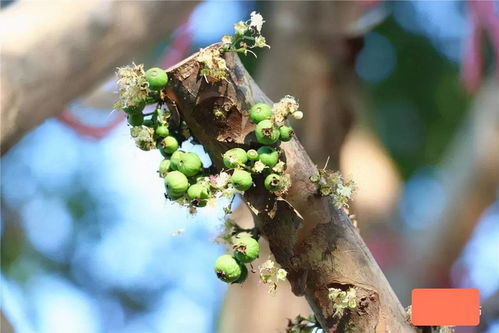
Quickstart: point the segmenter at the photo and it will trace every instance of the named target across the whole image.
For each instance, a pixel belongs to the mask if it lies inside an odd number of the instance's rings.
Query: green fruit
[[[169,130],[167,126],[163,125],[162,126],[158,126],[155,131],[156,134],[161,137],[167,137],[169,134]]]
[[[247,158],[252,161],[254,161],[258,160],[259,156],[258,152],[256,151],[257,150],[252,149],[248,150],[246,154],[247,154]]]
[[[199,157],[196,153],[188,152],[190,153],[185,153],[181,155],[180,159],[177,165],[177,169],[181,172],[188,177],[194,176],[199,173],[202,169],[202,163]]]
[[[165,180],[165,185],[167,190],[167,194],[171,197],[175,199],[180,197],[184,195],[188,188],[189,184],[187,177],[182,173],[178,171],[171,171],[166,175]]]
[[[251,107],[249,111],[249,115],[250,121],[256,124],[264,120],[270,119],[272,115],[272,108],[268,105],[264,103],[257,103]]]
[[[294,132],[292,128],[288,126],[282,126],[279,128],[280,136],[280,140],[285,142],[290,141],[292,137],[294,134]]]
[[[226,254],[221,256],[216,260],[214,269],[216,274],[219,279],[223,281],[228,283],[233,282],[239,279],[241,275],[241,268],[238,262],[230,255]]]
[[[143,114],[139,112],[140,113],[133,113],[128,115],[128,123],[132,126],[140,126],[143,124],[144,116]]]
[[[235,169],[231,177],[231,182],[236,189],[240,191],[245,191],[251,188],[253,181],[250,173],[246,171],[238,169]]]
[[[275,166],[278,162],[279,158],[279,154],[273,147],[267,146],[263,146],[258,149],[259,159],[263,164],[271,168]]]
[[[240,277],[235,281],[232,283],[242,283],[247,279],[248,275],[248,270],[246,266],[244,264],[240,263],[241,273]]]
[[[159,90],[165,87],[168,81],[168,77],[166,72],[163,69],[159,68],[152,68],[148,70],[147,70],[145,74],[146,74],[146,78],[149,84],[149,88],[152,90]]]
[[[193,184],[188,188],[187,195],[190,200],[208,199],[210,196],[210,191],[207,187],[200,184]]]
[[[234,258],[238,261],[242,263],[247,263],[251,262],[256,259],[259,255],[260,249],[258,241],[251,237],[248,236],[239,238],[233,245],[234,253]]]
[[[223,162],[226,168],[234,168],[238,166],[243,165],[247,162],[247,155],[245,151],[243,149],[239,148],[234,148],[225,152],[223,156]]]
[[[169,159],[165,159],[163,160],[162,160],[159,167],[159,171],[160,177],[165,177],[170,170],[171,161]]]
[[[171,169],[174,170],[178,170],[178,167],[180,163],[181,158],[185,153],[185,152],[178,150],[172,154],[170,159],[171,163]]]
[[[281,190],[284,186],[281,176],[276,174],[269,174],[265,179],[264,184],[266,189],[270,191],[277,191]]]
[[[258,142],[262,144],[273,144],[279,140],[279,135],[280,135],[279,131],[273,124],[270,120],[263,120],[257,124],[255,131],[255,134]]]
[[[123,107],[123,111],[129,114],[136,113],[141,113],[142,111],[145,107],[145,101],[141,100],[132,105],[129,105],[125,107]]]
[[[175,152],[178,148],[179,146],[178,142],[175,137],[171,136],[167,136],[161,141],[161,145],[165,152],[169,154],[171,154]]]

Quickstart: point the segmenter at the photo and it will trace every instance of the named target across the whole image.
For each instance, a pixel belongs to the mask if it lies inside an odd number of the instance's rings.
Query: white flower
[[[257,31],[259,33],[260,33],[264,22],[265,22],[261,14],[257,13],[254,10],[250,15],[250,21],[249,25],[250,27],[254,27]]]
[[[254,172],[261,173],[265,168],[265,164],[264,164],[260,161],[256,161],[253,167]]]
[[[230,44],[232,43],[232,36],[227,34],[222,37],[221,41],[223,45]]]
[[[234,24],[234,28],[235,34],[240,36],[244,35],[247,30],[248,30],[248,26],[245,22],[241,21],[238,22]]]
[[[342,184],[339,184],[336,191],[337,193],[338,194],[345,197],[350,198],[352,194],[353,190],[351,186],[346,186]]]
[[[277,280],[283,281],[285,280],[287,275],[287,271],[281,268],[277,270],[276,276]]]
[[[279,161],[272,169],[274,171],[278,173],[282,173],[284,171],[285,163],[283,161]]]
[[[255,38],[255,42],[254,47],[258,47],[261,48],[266,47],[270,48],[270,47],[267,43],[266,45],[266,41],[265,37],[260,35]]]

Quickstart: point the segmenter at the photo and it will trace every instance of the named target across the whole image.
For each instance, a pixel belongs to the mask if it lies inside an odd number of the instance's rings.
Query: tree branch
[[[296,295],[305,296],[321,324],[329,332],[344,331],[348,328],[361,332],[417,332],[406,320],[404,311],[383,274],[359,235],[357,230],[342,210],[338,210],[328,198],[317,196],[317,190],[308,178],[318,171],[298,140],[294,139],[281,145],[287,162],[287,172],[291,175],[293,184],[284,200],[278,200],[262,187],[263,179],[256,179],[257,186],[245,193],[244,200],[252,211],[256,224],[269,243],[276,260],[288,271],[288,278]],[[247,119],[247,109],[256,102],[272,103],[255,83],[235,54],[227,53],[225,57],[229,71],[227,79],[214,84],[207,83],[199,74],[200,66],[196,59],[196,54],[168,70],[172,78],[171,85],[167,92],[168,97],[174,101],[195,137],[201,142],[218,169],[222,168],[222,153],[229,148],[239,146],[244,148],[255,147],[254,126]],[[344,289],[355,288],[357,308],[347,311],[341,316],[334,316],[333,302],[327,297],[329,287]],[[226,111],[224,119],[217,118],[212,114],[215,108]],[[273,219],[267,212],[276,207]],[[209,47],[218,48],[218,44]]]
[[[0,138],[2,155],[30,130],[47,118],[58,114],[68,102],[81,95],[107,76],[116,67],[131,60],[137,54],[136,50],[144,50],[172,31],[186,19],[188,14],[197,2],[193,1],[144,1],[130,2],[122,1],[110,2],[94,1],[68,2],[50,1],[52,2],[19,2],[0,12],[0,42],[2,46],[1,65],[2,70],[0,96],[1,124]]]

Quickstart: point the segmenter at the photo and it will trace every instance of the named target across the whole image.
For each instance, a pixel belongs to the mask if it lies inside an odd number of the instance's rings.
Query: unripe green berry
[[[235,281],[232,283],[240,283],[238,284],[244,283],[248,276],[248,270],[245,264],[241,263],[240,262],[241,273],[240,277]]]
[[[258,152],[256,150],[252,149],[251,149],[246,152],[246,154],[248,159],[252,161],[254,161],[258,160],[259,156]]]
[[[258,241],[251,237],[247,236],[239,238],[233,245],[234,253],[234,258],[238,261],[242,263],[247,263],[251,262],[256,259],[259,255],[260,249]]]
[[[264,103],[257,103],[251,107],[249,111],[249,115],[250,121],[256,124],[264,120],[270,119],[272,115],[272,108],[268,105]]]
[[[267,146],[263,146],[258,149],[259,159],[263,164],[271,168],[275,166],[278,162],[279,158],[279,153],[273,147]]]
[[[255,131],[256,138],[259,143],[264,144],[273,144],[279,140],[279,135],[280,135],[279,131],[270,120],[263,120],[257,124]]]
[[[238,166],[243,165],[246,163],[248,158],[246,153],[243,149],[239,148],[234,148],[225,152],[223,156],[223,162],[226,168],[234,168]]]
[[[288,126],[282,126],[279,128],[280,136],[280,140],[285,142],[290,141],[292,137],[294,134],[294,132],[292,128]]]
[[[185,152],[180,150],[177,150],[172,154],[170,159],[171,163],[171,164],[170,168],[173,170],[178,170],[178,167],[180,163],[181,158]]]
[[[167,126],[165,125],[160,125],[162,126],[158,126],[155,131],[156,134],[161,137],[167,137],[169,134],[169,130]]]
[[[166,153],[171,154],[175,152],[178,148],[179,146],[178,142],[175,137],[171,136],[167,136],[161,141],[161,145]]]
[[[276,174],[270,174],[265,178],[264,185],[267,190],[272,191],[277,191],[281,190],[284,186],[281,176]]]
[[[241,275],[241,268],[238,262],[230,255],[226,254],[221,256],[217,258],[214,269],[216,274],[219,279],[225,282],[230,283],[235,281],[239,279]]]
[[[132,105],[129,105],[125,107],[123,107],[123,111],[129,114],[136,113],[141,113],[142,111],[145,107],[145,101],[141,100]]]
[[[188,188],[187,195],[190,200],[203,199],[208,199],[210,196],[210,191],[207,187],[200,184],[193,184]]]
[[[165,185],[167,190],[167,194],[172,198],[176,199],[184,195],[188,188],[189,184],[187,177],[182,173],[178,171],[171,171],[166,175],[165,180]]]
[[[231,182],[234,187],[238,190],[241,191],[245,191],[251,188],[253,181],[250,173],[246,171],[239,169],[235,169],[231,177]]]
[[[144,116],[141,112],[137,112],[139,113],[133,113],[128,115],[127,119],[129,124],[132,126],[140,126],[143,124]]]
[[[145,74],[146,74],[146,78],[149,84],[149,88],[152,90],[159,90],[165,87],[168,81],[168,77],[166,72],[163,69],[159,68],[152,68],[148,70],[147,70]]]
[[[188,152],[190,153],[185,153],[181,155],[180,159],[177,165],[177,169],[181,172],[188,177],[194,176],[199,173],[202,169],[202,163],[199,157],[196,153]]]
[[[169,159],[165,159],[160,162],[159,171],[160,177],[165,177],[170,170],[171,161]]]

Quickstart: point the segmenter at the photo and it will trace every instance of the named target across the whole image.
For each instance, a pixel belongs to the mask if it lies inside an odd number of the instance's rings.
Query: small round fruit
[[[160,125],[162,126],[158,126],[155,131],[156,134],[161,137],[165,137],[169,136],[169,130],[167,126],[165,125]]]
[[[235,281],[232,283],[242,283],[247,279],[248,275],[248,270],[245,264],[240,263],[241,273],[240,277]]]
[[[165,159],[160,162],[159,171],[160,177],[165,177],[170,170],[171,161],[169,159]]]
[[[129,105],[125,107],[123,107],[123,111],[129,114],[136,113],[140,113],[145,107],[146,102],[142,100],[137,102],[133,105]]]
[[[170,197],[175,198],[181,197],[188,190],[189,184],[187,177],[182,173],[178,171],[171,171],[166,175],[165,180],[165,184],[167,191],[167,193]]]
[[[145,74],[146,74],[146,78],[149,84],[149,88],[152,90],[160,90],[165,87],[168,81],[168,77],[166,72],[163,69],[159,68],[152,68],[148,70],[147,70]]]
[[[284,186],[283,181],[281,176],[276,174],[269,174],[265,179],[264,181],[264,185],[267,190],[272,191],[277,191],[281,190]]]
[[[142,113],[138,112],[139,113],[133,113],[128,115],[128,123],[132,126],[140,126],[143,124],[144,116]]]
[[[251,188],[253,181],[250,173],[246,171],[238,169],[235,169],[231,177],[231,182],[236,189],[240,191],[245,191]]]
[[[256,150],[252,149],[251,149],[246,152],[246,154],[248,159],[252,161],[254,161],[258,160],[259,156],[258,152]]]
[[[273,144],[279,140],[279,135],[280,135],[279,131],[270,120],[263,120],[257,124],[255,131],[255,134],[258,142],[262,144]]]
[[[225,282],[230,283],[235,281],[239,279],[241,275],[241,268],[238,262],[230,255],[226,254],[221,256],[217,258],[214,269],[216,274],[219,279]]]
[[[242,263],[247,263],[251,262],[256,259],[259,255],[260,249],[258,241],[251,237],[248,236],[239,238],[233,245],[234,253],[234,258],[238,261]]]
[[[248,158],[246,153],[243,149],[239,148],[234,148],[225,152],[223,156],[223,162],[226,168],[234,168],[238,166],[242,165],[246,163]]]
[[[171,164],[170,168],[173,170],[178,170],[178,167],[180,163],[180,161],[182,157],[185,152],[180,150],[177,150],[172,154],[170,159],[171,163]]]
[[[210,191],[207,187],[200,184],[193,184],[188,188],[187,195],[190,200],[194,200],[207,199],[210,197]]]
[[[175,152],[178,148],[179,146],[178,142],[175,137],[171,136],[167,136],[161,141],[161,145],[166,153],[171,154]]]
[[[185,176],[189,177],[194,176],[199,173],[202,169],[202,163],[199,157],[196,153],[188,152],[190,153],[186,153],[182,154],[178,163],[177,166],[178,171],[182,172]]]
[[[268,105],[264,103],[257,103],[251,107],[249,111],[249,115],[250,121],[256,124],[264,120],[270,119],[272,115],[272,108]]]
[[[294,132],[292,128],[288,126],[282,126],[279,128],[280,136],[280,140],[285,142],[290,141],[292,137],[294,134]]]
[[[272,168],[278,163],[279,157],[279,153],[273,147],[267,146],[263,146],[258,149],[259,159],[263,164],[271,168]]]

